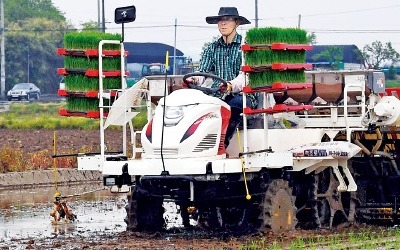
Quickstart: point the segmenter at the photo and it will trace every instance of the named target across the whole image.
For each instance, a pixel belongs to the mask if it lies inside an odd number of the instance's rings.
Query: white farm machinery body
[[[354,195],[358,189],[351,160],[368,154],[386,158],[393,163],[393,159],[376,149],[380,137],[379,128],[397,125],[400,117],[400,102],[395,96],[384,96],[385,90],[382,73],[374,71],[337,71],[331,72],[305,72],[314,80],[312,86],[301,90],[286,88],[272,89],[259,92],[260,100],[265,100],[254,114],[243,114],[243,128],[235,135],[226,151],[223,145],[226,129],[230,115],[230,107],[223,101],[193,89],[182,89],[171,91],[173,86],[181,82],[182,76],[154,76],[143,79],[128,90],[121,90],[118,99],[125,100],[123,105],[113,105],[107,118],[101,117],[102,128],[100,132],[102,136],[109,124],[123,126],[123,154],[108,156],[103,139],[101,155],[82,155],[78,157],[79,170],[100,170],[104,177],[104,184],[108,186],[132,185],[132,192],[129,198],[126,221],[130,230],[160,230],[165,224],[161,213],[164,199],[173,200],[180,207],[183,224],[187,226],[194,213],[210,227],[236,226],[248,221],[260,228],[277,231],[293,229],[297,225],[312,224],[317,227],[333,227],[337,217],[354,222],[355,206],[365,201],[358,202]],[[141,131],[133,131],[130,114],[137,106],[131,104],[133,100],[140,98],[135,103],[146,107],[150,119]],[[363,143],[365,133],[375,136],[369,147]],[[156,95],[159,99],[157,107],[152,110],[150,102]],[[291,109],[292,105],[300,108],[305,103],[313,108]],[[319,78],[324,79],[334,78],[333,82],[314,81]],[[271,96],[275,97],[276,103],[266,103]],[[337,92],[324,90],[338,86]],[[168,96],[164,98],[159,94],[166,92]],[[379,205],[390,203],[386,200]],[[127,133],[131,135],[129,144]]]

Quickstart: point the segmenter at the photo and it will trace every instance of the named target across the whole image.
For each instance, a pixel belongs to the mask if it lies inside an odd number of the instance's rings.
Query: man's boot
[[[228,126],[226,133],[225,142],[224,140],[225,148],[227,148],[229,144],[229,143],[236,131],[240,123],[240,121],[231,121]]]

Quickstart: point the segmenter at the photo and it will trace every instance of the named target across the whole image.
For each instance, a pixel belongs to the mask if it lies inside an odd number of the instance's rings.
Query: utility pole
[[[298,19],[298,29],[300,29],[301,25],[301,14],[299,14]]]
[[[27,65],[27,83],[31,82],[30,81],[30,51],[29,46],[28,46]]]
[[[102,0],[102,32],[105,33],[105,11],[104,4],[104,0]]]
[[[100,5],[100,0],[98,0],[98,5],[97,3],[98,11],[97,9],[98,13],[98,32],[102,31],[101,30],[101,26],[102,28],[100,20],[100,8],[101,10]]]
[[[0,0],[1,16],[1,43],[0,54],[1,52],[0,61],[1,65],[0,70],[1,71],[0,76],[0,92],[1,98],[5,99],[5,36],[4,17],[4,0]]]
[[[258,0],[255,0],[255,28],[258,28],[258,19],[259,21],[258,16]]]
[[[177,27],[177,20],[175,17],[175,30],[174,45],[174,53],[173,57],[174,59],[172,67],[173,67],[173,73],[171,74],[175,75],[176,73],[176,43]]]

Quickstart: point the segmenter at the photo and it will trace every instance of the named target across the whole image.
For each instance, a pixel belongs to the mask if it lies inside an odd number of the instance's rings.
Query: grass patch
[[[73,129],[77,128],[82,129],[98,129],[100,125],[99,120],[83,118],[81,117],[64,117],[59,115],[58,112],[60,109],[65,108],[66,104],[64,102],[60,103],[11,103],[9,111],[3,113],[0,117],[0,128],[5,129],[60,129],[64,128],[69,129]]]
[[[366,227],[357,228],[355,232],[353,229],[345,229],[338,233],[334,231],[330,233],[324,233],[322,234],[304,231],[306,232],[299,237],[295,232],[291,238],[287,234],[285,238],[286,239],[270,241],[263,237],[248,242],[248,243],[242,245],[239,249],[255,250],[262,249],[272,249],[276,250],[291,249],[352,249],[399,249],[400,243],[400,231],[398,228],[386,227],[370,227],[366,226]]]
[[[400,87],[400,81],[398,80],[386,80],[385,83],[386,87]]]
[[[68,107],[68,103],[64,102],[59,103],[11,103],[9,111],[3,113],[0,117],[0,128],[3,129],[84,129],[91,130],[100,128],[100,119],[91,119],[80,117],[70,117],[60,116],[58,113],[59,110]],[[147,121],[147,114],[146,110],[140,110],[141,112],[133,119],[132,123],[135,130],[141,130]],[[120,128],[120,126],[113,127],[112,129]],[[97,107],[94,105],[93,107],[97,109]],[[96,104],[98,105],[98,100],[97,100]]]

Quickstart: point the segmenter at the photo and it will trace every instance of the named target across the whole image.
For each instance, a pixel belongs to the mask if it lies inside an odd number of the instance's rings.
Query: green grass
[[[11,103],[9,111],[1,113],[0,118],[0,128],[5,129],[99,129],[100,123],[99,119],[92,119],[81,117],[67,117],[58,115],[58,110],[66,108],[66,102],[60,103]],[[135,130],[140,130],[146,123],[147,112],[143,111],[136,116],[133,120],[133,125]],[[115,129],[119,127],[112,127]]]
[[[386,80],[385,83],[386,87],[400,87],[400,81],[398,80]]]
[[[306,233],[299,238],[299,235],[280,240],[268,241],[262,237],[257,240],[253,240],[243,245],[238,249],[247,250],[270,249],[278,250],[289,249],[347,249],[399,249],[400,245],[400,231],[398,228],[384,227],[370,227],[362,228],[362,226],[355,232],[350,229],[345,229],[338,233],[332,230],[330,234],[325,232],[321,235],[314,233]]]

